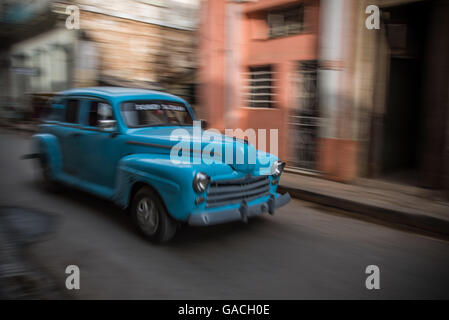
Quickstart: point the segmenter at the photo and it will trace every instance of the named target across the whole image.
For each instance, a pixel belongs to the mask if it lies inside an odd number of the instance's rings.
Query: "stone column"
[[[354,29],[353,23],[354,2],[350,0],[321,0],[320,5],[320,24],[319,71],[318,75],[320,112],[322,116],[322,124],[319,135],[318,168],[329,178],[344,181],[351,181],[357,176],[357,147],[355,138],[352,93],[352,64]]]

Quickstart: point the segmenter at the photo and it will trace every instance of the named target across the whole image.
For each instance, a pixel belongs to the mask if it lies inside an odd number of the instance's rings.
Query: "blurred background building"
[[[112,0],[108,1],[88,0],[61,1],[43,0],[27,0],[19,1],[5,0],[1,2],[0,29],[1,48],[0,65],[1,86],[0,91],[1,104],[21,108],[29,109],[29,105],[55,92],[73,87],[102,85],[125,86],[166,90],[184,97],[194,103],[195,75],[196,64],[195,53],[196,40],[195,33],[199,0]],[[72,10],[69,6],[76,6],[77,13]],[[79,13],[79,17],[71,16]]]
[[[449,117],[448,107],[449,89],[449,6],[447,0],[299,0],[274,0],[240,1],[214,0],[203,3],[201,14],[198,77],[201,112],[216,128],[279,128],[279,155],[288,161],[288,165],[302,172],[320,175],[334,180],[350,182],[359,177],[380,178],[423,187],[448,189]],[[364,12],[369,5],[377,5],[381,10],[380,29],[368,30],[364,24],[369,15]]]

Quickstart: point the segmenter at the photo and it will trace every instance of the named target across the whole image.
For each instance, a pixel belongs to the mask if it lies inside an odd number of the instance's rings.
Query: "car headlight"
[[[204,192],[209,184],[210,182],[210,177],[204,173],[200,172],[198,173],[197,173],[193,181],[193,187],[196,192]]]
[[[284,164],[286,163],[279,160],[276,160],[273,164],[272,168],[272,172],[274,176],[279,176],[281,175],[286,164]]]

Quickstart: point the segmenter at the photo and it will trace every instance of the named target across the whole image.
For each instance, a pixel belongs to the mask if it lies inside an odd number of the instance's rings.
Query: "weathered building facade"
[[[173,0],[143,1],[137,0],[100,2],[92,0],[62,1],[41,0],[40,10],[33,13],[28,18],[9,23],[10,30],[20,30],[2,50],[2,86],[0,94],[4,103],[13,103],[19,106],[26,106],[29,94],[56,92],[67,88],[100,85],[127,86],[165,90],[181,95],[190,101],[194,100],[195,72],[196,67],[195,50],[195,32],[198,1],[181,1]],[[31,2],[28,6],[7,8],[10,12],[6,17],[16,12],[35,10]],[[41,26],[39,31],[35,32],[37,26]]]
[[[279,154],[293,168],[335,180],[348,182],[360,177],[388,179],[424,187],[437,188],[447,187],[449,141],[447,137],[449,119],[448,104],[449,91],[448,78],[448,1],[387,0],[369,1],[343,0],[322,0],[230,1],[203,1],[200,29],[199,81],[201,85],[200,100],[205,115],[216,128],[279,128]],[[376,5],[380,10],[380,29],[368,29],[365,23],[370,14],[365,11],[369,5]]]

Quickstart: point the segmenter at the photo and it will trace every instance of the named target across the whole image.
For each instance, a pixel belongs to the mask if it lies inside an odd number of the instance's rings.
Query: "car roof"
[[[165,99],[183,101],[182,99],[178,97],[171,94],[165,93],[160,91],[143,89],[134,88],[118,87],[108,87],[94,87],[76,88],[63,91],[58,93],[61,95],[89,95],[107,97],[128,97],[132,96],[134,98],[140,97],[151,96],[150,99]]]

